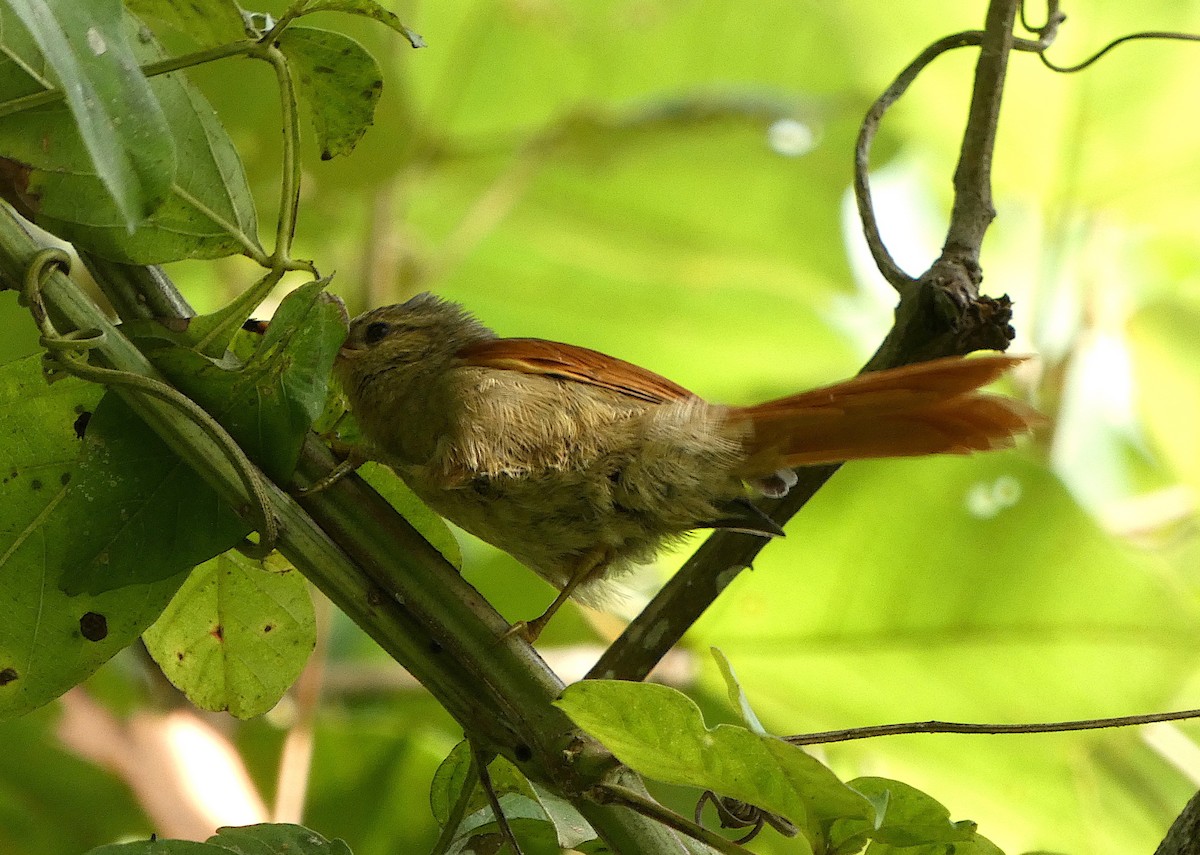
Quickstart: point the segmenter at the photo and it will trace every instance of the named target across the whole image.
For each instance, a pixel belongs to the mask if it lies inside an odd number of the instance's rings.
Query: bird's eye
[[[369,324],[366,328],[364,335],[364,339],[365,343],[372,345],[377,343],[387,336],[390,330],[390,324],[380,321]]]

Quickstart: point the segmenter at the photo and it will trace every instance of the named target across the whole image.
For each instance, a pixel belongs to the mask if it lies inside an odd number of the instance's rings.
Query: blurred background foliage
[[[704,618],[662,676],[693,693],[713,722],[734,719],[707,646],[723,648],[768,729],[783,734],[905,720],[1047,721],[1200,706],[1196,491],[1200,486],[1200,216],[1200,128],[1193,111],[1200,52],[1193,44],[1143,42],[1123,47],[1080,75],[1053,75],[1029,55],[1013,55],[994,172],[998,217],[984,250],[985,290],[1016,300],[1016,351],[1040,354],[1008,389],[1051,414],[1054,426],[1015,452],[976,458],[854,464],[841,471]],[[416,52],[384,28],[330,16],[305,23],[334,26],[364,42],[385,67],[386,86],[375,126],[352,156],[322,163],[308,140],[297,256],[313,258],[354,311],[430,289],[466,303],[500,333],[565,339],[638,361],[717,401],[748,402],[852,374],[887,332],[894,297],[870,267],[847,199],[854,134],[867,105],[928,41],[982,23],[986,3],[938,0],[901,4],[804,0],[414,0],[394,8],[430,45]],[[230,752],[226,771],[189,770],[200,791],[234,799],[205,815],[218,822],[245,822],[304,797],[303,821],[364,855],[426,851],[436,835],[426,796],[432,772],[461,734],[449,718],[346,620],[325,610],[324,640],[292,697],[258,721],[184,714]],[[1200,779],[1200,727],[1186,724],[1049,736],[910,736],[831,746],[820,753],[842,776],[889,775],[924,789],[1009,851],[1048,849],[1094,855],[1151,851]],[[144,730],[178,702],[135,652],[127,652],[55,707],[0,729],[0,852],[75,853],[124,836],[171,833],[138,786],[168,749],[147,749]],[[939,250],[975,54],[964,49],[936,61],[884,123],[873,163],[883,235],[909,273],[921,273]],[[267,69],[236,59],[193,72],[238,143],[265,216],[272,214],[278,171],[278,108]],[[1200,28],[1200,2],[1074,2],[1051,56],[1068,65],[1127,31]],[[539,613],[551,590],[505,556],[464,536],[465,573],[510,619]],[[549,627],[541,646],[566,679],[576,679],[620,628],[615,618],[569,609]],[[200,311],[224,304],[256,275],[246,261],[177,264],[169,270]],[[36,349],[32,324],[0,293],[4,360]],[[651,593],[688,549],[646,573]],[[790,851],[770,830],[751,846],[762,853]],[[248,771],[245,798],[230,782],[239,767]],[[684,812],[696,793],[663,794]]]

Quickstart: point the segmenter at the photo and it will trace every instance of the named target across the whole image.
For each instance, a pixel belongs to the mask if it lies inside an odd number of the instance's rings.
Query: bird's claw
[[[531,621],[519,620],[513,623],[504,633],[501,637],[501,641],[513,637],[517,637],[521,638],[531,645],[538,639],[544,627],[544,623],[539,619]]]

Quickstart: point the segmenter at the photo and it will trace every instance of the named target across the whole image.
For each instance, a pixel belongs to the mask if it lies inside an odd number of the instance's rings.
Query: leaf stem
[[[280,202],[276,233],[276,243],[271,263],[273,268],[278,268],[290,258],[290,250],[294,234],[299,201],[300,181],[299,163],[297,155],[299,140],[298,103],[294,84],[286,57],[280,49],[269,44],[262,55],[272,66],[276,74],[280,95],[283,138]]]
[[[152,77],[237,55],[251,55],[258,47],[257,42],[250,40],[242,40],[180,56],[162,60],[142,66],[141,71],[147,77]],[[0,103],[0,118],[23,111],[55,103],[63,99],[66,95],[61,88],[52,88],[44,91],[24,96]]]

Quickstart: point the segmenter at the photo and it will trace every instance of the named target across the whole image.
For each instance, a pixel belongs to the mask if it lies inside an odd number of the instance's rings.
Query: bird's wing
[[[534,338],[500,338],[473,343],[461,349],[456,355],[469,365],[545,376],[561,380],[581,383],[613,391],[639,400],[659,404],[696,397],[689,390],[647,369],[587,348]]]

